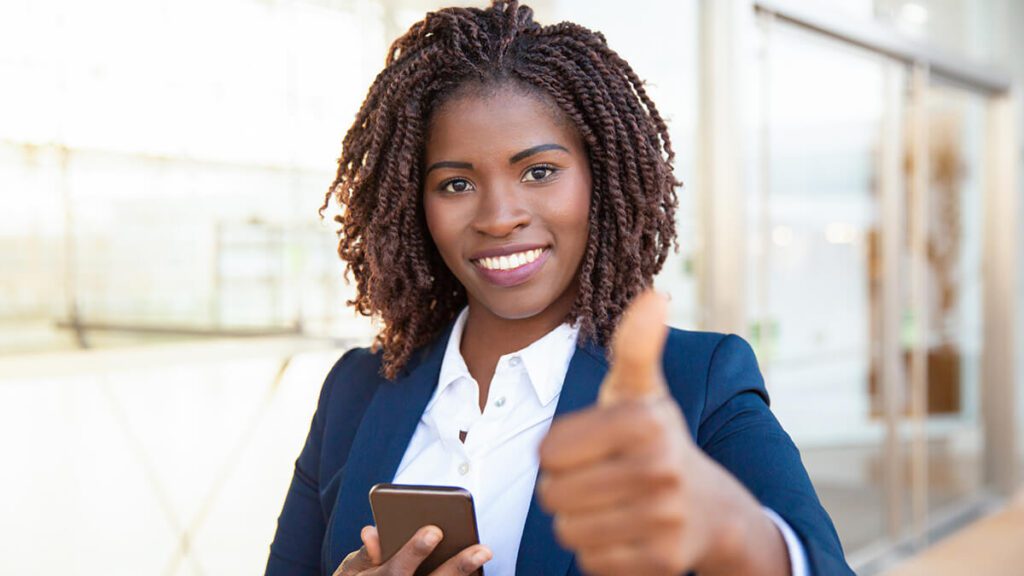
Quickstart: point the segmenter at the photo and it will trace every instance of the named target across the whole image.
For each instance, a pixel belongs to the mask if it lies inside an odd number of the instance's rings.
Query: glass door
[[[899,542],[926,543],[928,530],[985,498],[989,485],[985,470],[992,457],[985,441],[992,436],[982,415],[985,319],[992,314],[985,305],[984,235],[988,114],[991,96],[944,80],[929,69],[760,13],[755,114],[758,145],[746,168],[754,176],[747,191],[747,327],[765,373],[776,414],[797,444],[820,496],[832,516],[849,557],[866,558]]]
[[[753,171],[759,174],[748,212],[748,302],[750,333],[773,397],[773,409],[798,446],[821,499],[830,512],[848,552],[869,547],[889,531],[887,431],[880,385],[882,357],[876,345],[882,333],[882,302],[885,286],[882,263],[884,154],[892,155],[892,133],[900,131],[901,102],[891,103],[892,86],[903,80],[901,71],[883,58],[768,19],[761,22],[758,110],[761,145]]]

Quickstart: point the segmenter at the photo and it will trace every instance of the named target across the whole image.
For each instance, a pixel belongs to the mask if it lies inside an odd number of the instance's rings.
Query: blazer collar
[[[516,569],[516,576],[564,576],[568,571],[573,555],[558,544],[553,533],[552,517],[540,507],[535,490],[527,516],[519,550]],[[596,402],[600,385],[609,369],[602,349],[591,341],[576,349],[569,366],[557,405],[554,418],[592,405]]]
[[[324,553],[325,568],[335,568],[349,552],[356,550],[362,545],[359,534],[362,527],[374,523],[368,497],[369,489],[375,484],[392,480],[426,406],[437,384],[443,356],[455,322],[450,322],[445,332],[417,355],[420,361],[392,382],[380,377],[377,390],[362,418],[346,463],[336,503],[327,529]],[[536,575],[565,576],[573,555],[558,545],[553,534],[551,516],[540,509],[535,492],[528,512],[520,545],[516,571],[517,576]],[[608,369],[601,348],[589,341],[575,350],[568,369],[554,417],[592,405],[596,401],[599,387]]]

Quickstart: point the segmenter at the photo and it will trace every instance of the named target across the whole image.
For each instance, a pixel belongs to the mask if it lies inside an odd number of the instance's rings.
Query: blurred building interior
[[[368,345],[375,327],[344,304],[355,291],[343,279],[331,217],[316,214],[335,172],[340,143],[392,41],[427,11],[452,4],[438,0],[11,0],[0,5],[0,198],[0,429],[3,433],[0,505],[3,574],[137,574],[141,564],[165,576],[259,574],[324,375],[346,347]],[[656,283],[670,293],[674,326],[740,333],[755,345],[777,416],[796,442],[857,574],[877,574],[1006,503],[1024,476],[1024,281],[1024,235],[1020,228],[1024,130],[1024,2],[1005,0],[528,0],[541,24],[571,20],[602,32],[644,80],[672,131],[680,189],[679,244]]]

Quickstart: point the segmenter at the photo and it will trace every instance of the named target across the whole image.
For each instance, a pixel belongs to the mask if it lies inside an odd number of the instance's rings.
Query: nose
[[[531,222],[531,212],[522,191],[518,190],[513,186],[491,185],[479,194],[480,201],[477,207],[477,212],[473,222],[474,229],[482,234],[495,237],[507,237],[517,229],[526,227]]]

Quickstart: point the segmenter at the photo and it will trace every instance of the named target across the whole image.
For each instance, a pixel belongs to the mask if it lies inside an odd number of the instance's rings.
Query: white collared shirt
[[[455,321],[443,358],[438,382],[398,467],[393,483],[457,486],[467,489],[473,497],[481,543],[489,547],[494,555],[484,568],[489,576],[514,576],[521,538],[532,498],[539,465],[538,449],[551,424],[578,335],[577,327],[564,323],[523,349],[500,357],[489,390],[487,403],[482,413],[479,407],[479,389],[459,350],[469,308],[463,308]],[[806,575],[804,552],[799,541],[786,523],[770,510],[764,509],[784,534],[790,554],[794,576]],[[467,431],[465,444],[459,440],[459,431]]]

